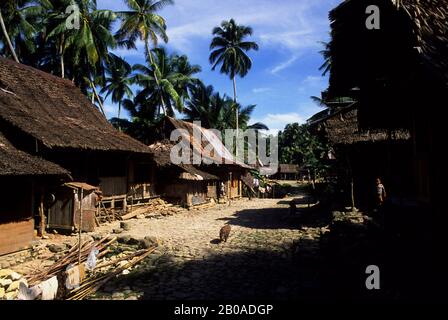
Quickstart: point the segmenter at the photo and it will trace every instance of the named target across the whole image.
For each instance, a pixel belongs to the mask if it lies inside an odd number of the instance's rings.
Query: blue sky
[[[284,128],[286,124],[293,122],[303,122],[321,109],[308,98],[313,95],[319,96],[321,91],[327,87],[328,79],[323,77],[318,69],[323,61],[319,51],[323,48],[319,41],[329,41],[329,31],[328,12],[342,0],[176,0],[174,6],[167,7],[159,12],[167,21],[169,41],[165,46],[172,52],[187,54],[191,62],[202,66],[202,71],[198,76],[207,84],[213,85],[217,91],[233,96],[233,88],[230,79],[217,71],[212,71],[208,60],[212,29],[223,21],[233,18],[240,24],[249,25],[255,30],[252,39],[259,44],[261,50],[248,52],[253,61],[253,68],[246,77],[237,79],[239,101],[244,105],[253,104],[257,105],[252,117],[252,122],[260,121],[268,125],[273,133]],[[138,43],[138,51],[116,50],[119,55],[125,58],[131,63],[144,63],[143,43]],[[120,10],[125,8],[121,0],[98,0],[98,6],[103,9]],[[117,107],[107,100],[106,105],[108,116],[116,116]]]

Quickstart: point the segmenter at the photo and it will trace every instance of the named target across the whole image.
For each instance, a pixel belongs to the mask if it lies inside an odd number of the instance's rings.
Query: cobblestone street
[[[319,287],[318,275],[319,255],[319,236],[329,230],[321,225],[303,227],[297,216],[290,216],[288,199],[261,199],[251,200],[244,199],[232,203],[231,206],[221,204],[207,210],[189,211],[160,219],[144,219],[132,220],[130,230],[120,234],[121,238],[142,238],[150,236],[158,239],[162,243],[158,251],[127,275],[123,275],[113,282],[107,284],[93,299],[240,299],[262,298],[289,299],[305,295],[309,298]],[[219,229],[227,222],[232,228],[228,242],[219,244]],[[110,230],[114,224],[102,227],[98,232]]]

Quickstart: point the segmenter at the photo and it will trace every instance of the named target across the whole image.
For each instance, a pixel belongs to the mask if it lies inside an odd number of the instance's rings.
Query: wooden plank
[[[0,256],[6,254],[22,250],[28,248],[34,239],[34,220],[30,219],[26,221],[6,223],[0,224]]]
[[[133,218],[148,211],[148,208],[144,207],[146,208],[141,208],[137,209],[132,212],[125,215],[121,216],[122,220],[128,220]]]

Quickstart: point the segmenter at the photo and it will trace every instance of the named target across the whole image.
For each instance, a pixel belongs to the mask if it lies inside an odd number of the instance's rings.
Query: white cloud
[[[212,37],[212,29],[223,21],[233,18],[240,24],[253,26],[254,32],[253,39],[263,47],[267,46],[282,50],[285,49],[290,51],[300,49],[315,48],[319,46],[318,41],[322,39],[326,34],[328,26],[327,17],[316,12],[318,7],[329,0],[288,0],[284,1],[258,0],[229,0],[225,1],[215,0],[184,0],[176,1],[176,5],[165,8],[161,13],[166,19],[168,27],[167,32],[170,39],[169,45],[178,50],[188,54],[195,48],[194,40],[199,38],[206,39]]]
[[[252,89],[252,92],[256,94],[258,93],[262,93],[272,91],[272,88],[266,87],[262,87],[260,88],[256,88]]]
[[[320,76],[309,75],[303,80],[302,80],[298,89],[300,93],[308,93],[316,95],[319,95],[321,91],[325,90],[325,89],[328,85],[328,78]]]
[[[251,123],[261,122],[268,126],[269,130],[269,134],[276,134],[280,131],[284,129],[287,124],[294,123],[304,123],[305,119],[302,116],[295,112],[288,113],[283,113],[272,114],[270,113],[261,118],[252,118]]]
[[[275,74],[291,66],[298,58],[298,56],[292,56],[291,58],[286,61],[283,62],[273,67],[270,71],[271,74]]]

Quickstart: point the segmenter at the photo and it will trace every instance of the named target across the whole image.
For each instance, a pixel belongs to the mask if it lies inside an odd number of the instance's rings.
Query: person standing
[[[386,199],[386,197],[387,197],[385,188],[380,178],[377,178],[376,181],[376,201],[377,207],[381,207]]]

